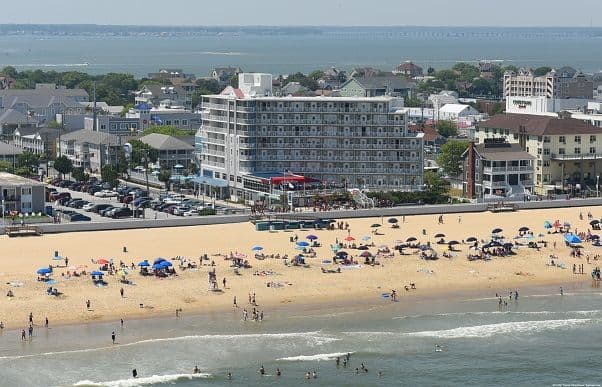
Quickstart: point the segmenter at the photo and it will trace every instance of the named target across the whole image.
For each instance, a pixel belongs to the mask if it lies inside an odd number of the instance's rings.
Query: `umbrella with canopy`
[[[109,264],[109,261],[105,259],[99,259],[98,261],[97,259],[97,264],[103,265],[108,264]]]
[[[345,251],[340,251],[336,253],[336,256],[339,258],[346,258],[349,254]]]
[[[152,265],[152,269],[155,270],[159,270],[165,268],[162,264],[162,262],[158,262],[160,263],[156,263]]]
[[[311,235],[307,235],[306,238],[307,239],[311,241],[317,240],[318,238],[317,236],[313,235],[309,234]]]
[[[558,228],[562,227],[561,226],[561,224],[559,220],[557,220],[553,223],[553,227]]]
[[[551,222],[549,221],[545,221],[544,223],[544,227],[545,229],[549,229],[553,228],[553,226]]]
[[[369,227],[373,228],[377,228],[382,227],[382,225],[377,223],[373,224]]]
[[[295,244],[297,244],[297,246],[306,247],[310,245],[308,242],[304,241],[299,241]]]
[[[398,223],[398,219],[394,218],[389,218],[388,221],[388,223],[393,224],[394,224]]]
[[[146,260],[139,262],[138,265],[140,267],[149,267],[150,265],[150,263]]]
[[[360,255],[360,256],[366,258],[366,257],[370,257],[373,255],[368,251],[363,251]]]
[[[417,238],[415,237],[410,237],[406,239],[406,242],[410,242],[417,241]]]
[[[566,228],[570,228],[571,226],[572,225],[568,222],[564,222],[563,226]]]
[[[161,262],[165,261],[165,259],[163,258],[158,257],[160,258],[156,258],[153,263],[155,264],[155,265],[160,263]]]
[[[364,251],[366,250],[369,250],[369,247],[365,245],[361,245],[363,246],[360,246],[356,249]]]
[[[601,222],[598,220],[593,220],[588,223],[592,226],[599,224]]]
[[[52,270],[49,268],[41,268],[37,270],[36,273],[40,275],[44,275],[52,273]]]
[[[419,248],[422,251],[432,250],[432,248],[428,245],[420,245]]]
[[[496,228],[492,230],[492,234],[497,234],[502,232],[503,230],[500,228]]]
[[[570,244],[577,244],[582,243],[582,240],[577,235],[573,234],[567,234],[565,237],[565,241]]]
[[[258,245],[256,245],[252,247],[251,250],[254,251],[259,251],[263,250],[263,247]]]
[[[500,242],[494,241],[492,241],[482,246],[484,248],[498,247],[502,247],[503,246]]]
[[[159,264],[162,265],[164,267],[170,267],[174,265],[171,262],[167,261],[163,261]]]
[[[437,238],[444,238],[445,236],[445,234],[439,233],[437,234],[435,234],[434,237]]]
[[[593,235],[592,236],[591,234],[590,239],[600,239],[600,236],[595,234]]]
[[[530,229],[529,227],[523,226],[519,228],[518,231],[521,232],[529,231]]]
[[[351,236],[348,236],[344,239],[347,241],[352,242],[350,241],[355,241],[355,238]]]
[[[448,242],[448,246],[449,245],[451,246],[461,244],[457,241],[455,240],[451,240],[453,241]]]
[[[479,240],[475,237],[470,237],[465,240],[468,242],[475,242]]]

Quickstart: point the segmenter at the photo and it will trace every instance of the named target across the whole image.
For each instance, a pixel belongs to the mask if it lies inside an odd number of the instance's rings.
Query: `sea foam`
[[[161,375],[155,375],[148,377],[125,379],[112,381],[98,382],[87,380],[80,381],[72,385],[74,386],[81,387],[133,387],[150,385],[161,384],[173,384],[179,381],[210,378],[212,374],[201,373],[197,374],[183,374]]]
[[[301,355],[297,356],[287,357],[276,359],[278,361],[289,361],[293,362],[296,361],[300,362],[305,361],[329,361],[334,360],[338,357],[344,357],[348,352],[344,353],[330,353],[310,355]],[[353,353],[352,351],[348,353]]]

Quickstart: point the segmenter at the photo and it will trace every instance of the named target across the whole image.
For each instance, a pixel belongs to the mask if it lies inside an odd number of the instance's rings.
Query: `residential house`
[[[187,91],[180,85],[171,86],[155,85],[150,84],[144,86],[140,91],[136,92],[135,101],[137,104],[142,103],[149,104],[153,106],[167,105],[175,107],[179,107],[187,109],[192,109],[192,92]]]
[[[96,173],[100,172],[102,166],[109,164],[117,165],[119,161],[119,156],[122,152],[122,146],[130,139],[125,137],[119,137],[113,134],[105,132],[84,129],[62,135],[57,141],[57,151],[59,155],[63,155],[70,159],[75,167],[82,167],[87,170]]]
[[[462,104],[453,104],[449,103],[451,104],[446,104],[438,110],[438,120],[446,120],[457,121],[463,118],[468,118],[480,115],[481,113],[471,106]]]
[[[2,202],[4,211],[7,213],[14,211],[18,213],[27,214],[44,212],[45,206],[45,184],[34,180],[4,172],[0,172],[0,199]]]
[[[464,195],[470,198],[478,198],[499,200],[512,198],[521,200],[533,193],[534,183],[534,163],[536,158],[522,149],[519,143],[507,143],[504,139],[490,138],[479,144],[471,143],[463,155],[463,187]]]
[[[228,85],[233,77],[243,72],[240,67],[219,67],[212,70],[211,77],[215,80],[221,85]]]
[[[0,109],[0,134],[9,134],[18,128],[37,127],[39,123],[37,119],[14,109]]]
[[[310,90],[304,86],[303,86],[298,82],[289,82],[280,89],[280,94],[283,96],[302,96],[312,94]]]
[[[351,78],[341,86],[340,95],[343,97],[377,97],[381,96],[404,97],[412,96],[416,88],[416,84],[396,76],[389,75],[387,76],[379,76],[369,77]]]
[[[61,129],[56,129],[44,127],[37,128],[19,128],[14,131],[13,135],[12,144],[24,151],[36,154],[46,154],[53,158],[56,154],[56,141],[61,134],[63,133]]]
[[[425,147],[429,146],[430,147],[439,146],[445,142],[445,138],[440,135],[437,130],[433,125],[421,124],[415,124],[413,125],[409,125],[408,128],[409,132],[414,133],[423,133],[423,139]]]
[[[126,113],[126,119],[136,119],[140,122],[139,130],[142,131],[152,126],[173,126],[180,129],[195,131],[202,125],[202,118],[201,113],[195,112],[180,108],[173,108],[166,105],[159,105],[159,107],[153,107],[147,104],[138,104]]]
[[[602,149],[598,143],[602,138],[602,129],[582,120],[575,119],[564,113],[560,113],[554,117],[550,116],[519,114],[501,114],[481,123],[475,127],[473,136],[476,143],[484,143],[486,139],[502,139],[511,143],[518,143],[524,151],[536,158],[534,190],[537,194],[545,194],[557,192],[573,192],[577,189],[583,189],[595,187],[597,178],[602,171]]]
[[[412,78],[423,75],[423,68],[420,66],[415,64],[411,61],[405,61],[395,67],[391,72],[395,75],[399,75],[403,76],[407,78]]]
[[[84,117],[84,129],[92,131],[93,130],[109,133],[119,136],[136,136],[142,128],[141,120],[137,118],[132,118],[116,116],[102,115],[97,115],[96,120],[96,126],[94,126],[94,116],[88,116]]]
[[[12,144],[7,143],[3,141],[0,141],[0,161],[11,163],[9,164],[15,165],[18,156],[23,153],[23,150],[19,148]]]
[[[158,160],[159,164],[165,168],[173,169],[176,165],[180,165],[184,168],[187,168],[190,164],[194,162],[193,158],[194,148],[191,144],[176,137],[166,135],[157,133],[151,133],[151,134],[138,138],[142,142],[159,151],[159,155]]]

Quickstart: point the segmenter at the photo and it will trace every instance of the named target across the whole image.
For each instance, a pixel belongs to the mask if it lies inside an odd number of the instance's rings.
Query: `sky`
[[[359,26],[407,25],[436,26],[602,26],[602,0],[504,0],[275,0],[104,0],[100,1],[82,0],[21,0],[10,2],[10,7],[0,12],[0,24],[101,24],[124,25],[336,25]]]

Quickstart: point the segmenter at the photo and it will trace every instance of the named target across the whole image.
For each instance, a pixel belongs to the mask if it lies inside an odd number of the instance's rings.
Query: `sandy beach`
[[[301,230],[273,232],[256,232],[252,223],[179,228],[59,234],[19,238],[2,237],[2,251],[0,271],[0,319],[7,328],[26,328],[29,312],[33,313],[35,326],[43,325],[46,316],[52,325],[150,317],[174,314],[179,307],[186,314],[233,310],[233,297],[237,298],[239,310],[253,308],[248,302],[248,293],[255,293],[259,308],[269,318],[271,309],[284,305],[333,305],[356,302],[383,303],[382,294],[396,289],[400,303],[411,302],[415,295],[435,295],[467,290],[479,290],[487,296],[533,286],[556,285],[571,289],[571,284],[591,282],[590,271],[600,263],[594,257],[600,248],[584,243],[582,258],[572,258],[561,234],[548,234],[543,225],[546,220],[568,222],[580,232],[591,228],[586,215],[590,210],[596,220],[602,215],[598,208],[549,209],[497,214],[483,213],[444,215],[444,224],[438,224],[438,216],[428,215],[399,218],[400,229],[392,229],[386,218],[347,219],[351,231]],[[323,274],[322,268],[336,270],[337,266],[321,263],[334,255],[329,246],[337,239],[342,242],[349,234],[356,239],[355,243],[393,246],[395,241],[415,237],[422,243],[430,242],[440,257],[435,261],[420,260],[418,250],[406,249],[406,255],[395,254],[392,258],[379,258],[380,265],[368,266],[359,256],[360,265],[341,268],[341,273]],[[134,285],[122,285],[118,275],[104,277],[109,286],[100,288],[93,285],[90,275],[68,278],[66,274],[74,266],[85,267],[88,273],[99,268],[91,261],[103,258],[118,263],[135,264],[145,259],[184,257],[197,263],[203,254],[210,256],[197,270],[180,270],[173,260],[178,275],[163,279],[141,276],[133,269],[128,276]],[[549,244],[538,251],[524,246],[518,248],[517,255],[474,261],[466,260],[470,244],[459,244],[452,258],[442,257],[448,245],[436,245],[435,233],[444,233],[446,240],[462,241],[469,237],[490,240],[492,228],[501,228],[507,240],[511,240],[524,225]],[[315,248],[318,257],[306,259],[309,267],[286,266],[283,259],[255,260],[252,246],[261,245],[265,254],[288,254],[289,259],[299,252],[289,240],[296,235],[303,241],[309,233],[317,236],[322,247]],[[63,266],[54,269],[52,286],[64,294],[58,297],[47,295],[48,284],[37,280],[36,270],[50,264]],[[230,261],[216,254],[244,253],[253,268],[240,270],[240,275],[235,274]],[[214,261],[220,292],[209,291],[208,280],[211,261]],[[64,262],[51,260],[55,251],[69,259],[69,267],[64,267]],[[556,263],[564,263],[566,269],[548,265],[550,254],[556,254]],[[572,274],[572,264],[585,264],[583,275]],[[371,233],[373,223],[383,223],[377,235]],[[415,282],[417,290],[405,291],[404,286]],[[352,255],[357,256],[363,251],[344,249]],[[253,275],[257,271],[273,272],[273,275]],[[15,297],[4,297],[10,289]],[[90,309],[86,309],[86,299],[91,301]],[[376,253],[377,247],[371,247],[369,251]],[[372,238],[366,242],[361,239],[365,236]],[[586,254],[591,257],[589,265],[586,260]],[[124,298],[120,294],[120,288],[124,288]],[[226,278],[225,290],[221,283]]]

